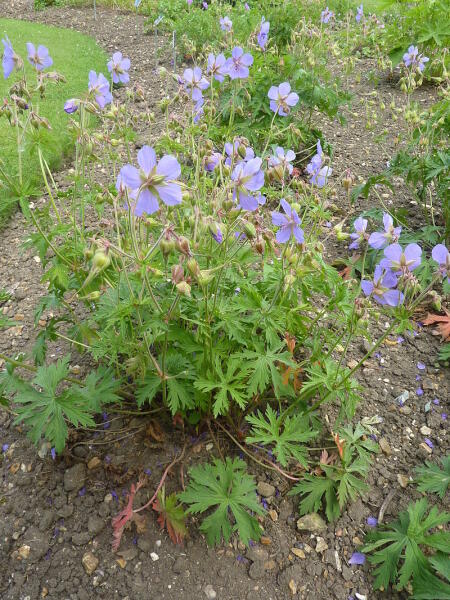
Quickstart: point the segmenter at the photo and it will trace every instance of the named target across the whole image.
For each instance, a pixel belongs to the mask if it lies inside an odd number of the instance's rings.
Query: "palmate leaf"
[[[397,583],[399,589],[404,588],[410,579],[418,577],[423,571],[429,568],[429,563],[421,549],[420,545],[426,545],[444,552],[450,547],[450,534],[444,531],[433,534],[428,534],[429,530],[449,522],[450,514],[446,513],[439,513],[435,506],[426,514],[429,508],[427,500],[424,498],[413,504],[409,504],[407,510],[400,513],[398,520],[390,524],[368,533],[362,551],[371,554],[367,559],[373,564],[378,565],[374,572],[376,576],[374,586],[378,588],[386,588],[391,583]]]
[[[247,350],[232,357],[242,362],[245,366],[245,370],[249,372],[248,385],[248,391],[249,395],[254,395],[257,393],[263,393],[271,382],[277,398],[279,397],[282,386],[282,377],[280,373],[278,364],[282,364],[293,367],[297,366],[288,351],[282,351],[284,343],[279,344],[271,348],[265,348],[264,344],[255,344],[255,350]]]
[[[447,583],[428,570],[422,571],[413,581],[413,593],[412,598],[416,600],[450,600],[450,559],[447,553],[438,553],[430,558],[429,561],[433,569],[449,582]]]
[[[194,381],[194,387],[205,393],[215,391],[213,407],[213,413],[215,418],[220,415],[227,413],[229,409],[231,399],[237,403],[242,410],[245,406],[247,401],[248,395],[247,389],[242,377],[239,372],[240,366],[238,362],[229,359],[226,372],[223,371],[220,356],[216,355],[214,371],[208,379],[200,378]]]
[[[261,443],[265,445],[273,446],[273,453],[282,466],[286,466],[290,458],[293,458],[305,467],[307,466],[307,456],[308,448],[303,444],[316,436],[318,432],[314,431],[310,428],[309,419],[303,415],[288,416],[284,419],[278,416],[274,410],[268,405],[264,416],[260,410],[256,415],[249,415],[245,418],[252,426],[250,433],[246,440],[247,443]]]
[[[307,474],[303,478],[300,482],[296,484],[289,493],[291,495],[301,494],[302,498],[299,507],[299,511],[301,515],[307,514],[313,512],[317,512],[321,507],[324,500],[325,502],[325,510],[327,518],[331,522],[337,519],[340,513],[339,504],[336,492],[336,482],[329,478]]]
[[[418,485],[419,491],[426,492],[433,492],[438,494],[442,500],[450,483],[450,455],[448,455],[440,460],[442,461],[443,469],[441,469],[436,465],[428,461],[424,462],[426,466],[420,466],[415,469],[415,481]]]
[[[255,482],[253,477],[246,473],[246,464],[240,459],[231,460],[228,456],[225,461],[215,460],[213,464],[200,465],[192,468],[189,473],[191,479],[185,491],[179,494],[179,499],[184,503],[189,505],[187,512],[195,514],[214,509],[212,513],[204,519],[200,528],[205,533],[208,544],[213,545],[221,542],[222,538],[228,543],[232,532],[237,530],[240,540],[247,546],[250,539],[257,540],[261,537],[261,531],[257,519],[249,514],[248,510],[260,515],[264,512],[257,499]],[[230,520],[231,514],[234,518],[234,525]]]

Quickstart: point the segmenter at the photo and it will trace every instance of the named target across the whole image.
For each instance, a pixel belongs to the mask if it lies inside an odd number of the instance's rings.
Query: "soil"
[[[164,470],[183,445],[183,432],[163,423],[161,432],[151,435],[157,425],[151,414],[138,416],[106,415],[95,430],[79,430],[71,435],[66,454],[53,460],[44,446],[37,450],[7,412],[0,413],[0,440],[10,448],[0,456],[1,485],[0,490],[0,595],[3,600],[34,600],[38,598],[61,600],[88,600],[96,598],[139,599],[217,598],[221,600],[291,599],[294,586],[297,598],[346,600],[357,593],[359,598],[407,598],[406,594],[374,592],[368,565],[351,567],[347,562],[365,534],[367,516],[377,516],[390,491],[395,491],[384,513],[387,521],[419,494],[414,486],[403,487],[416,466],[428,459],[437,461],[449,448],[445,401],[449,398],[449,375],[436,364],[439,341],[417,323],[417,330],[402,341],[391,338],[357,375],[363,390],[356,418],[381,416],[377,437],[384,450],[377,455],[369,479],[370,491],[350,506],[337,522],[318,532],[303,532],[296,530],[297,510],[283,479],[248,463],[258,482],[270,483],[265,500],[275,512],[263,519],[265,541],[246,550],[237,540],[210,550],[192,521],[185,546],[175,546],[147,510],[145,533],[125,532],[118,555],[111,551],[112,534],[111,519],[123,506],[129,486],[145,473],[147,483],[136,497],[135,506],[143,504],[153,493]],[[100,9],[95,22],[92,9],[51,8],[35,13],[30,2],[0,2],[0,15],[73,28],[93,36],[109,52],[120,49],[133,65],[132,79],[144,88],[149,108],[166,92],[156,65],[156,38],[142,36],[143,22],[131,15]],[[29,348],[35,337],[34,310],[44,292],[38,258],[22,246],[28,234],[24,217],[18,212],[0,235],[0,282],[13,296],[1,308],[20,325],[0,332],[0,350],[12,356]],[[382,169],[396,147],[397,127],[387,109],[373,131],[363,129],[359,105],[374,88],[365,78],[351,84],[355,99],[346,125],[322,122],[325,137],[334,145],[333,167],[338,174],[350,166],[357,177],[366,178]],[[167,491],[178,490],[190,465],[217,455],[215,441],[207,431],[198,438],[188,437],[186,458],[167,479]],[[383,188],[386,203],[409,208],[412,221],[420,218],[406,188],[399,182],[394,195]],[[394,99],[399,106],[404,98],[392,82],[383,80],[376,90],[386,106]],[[335,220],[372,205],[365,201],[351,208],[343,192],[336,190],[335,202],[341,214]],[[436,91],[423,87],[416,92],[416,100],[426,105],[432,102]],[[369,342],[361,339],[352,347],[351,360],[361,359]],[[158,62],[169,66],[169,42],[160,36],[157,42],[164,45]],[[65,353],[68,349],[57,343],[52,346],[51,359]],[[72,355],[73,372],[84,369],[82,357]],[[217,440],[225,453],[236,452],[220,435]],[[395,399],[407,389],[410,397],[402,408]],[[374,338],[388,324],[380,321],[372,326]],[[357,71],[365,74],[371,66],[370,61],[362,60]],[[330,242],[326,251],[332,257],[341,251]],[[381,145],[375,139],[385,128],[388,132]],[[433,440],[433,451],[424,444],[424,436]],[[333,408],[327,408],[328,416],[333,421]],[[64,181],[65,171],[58,174],[58,181]],[[419,432],[426,425],[432,433]],[[426,369],[417,369],[420,360]]]

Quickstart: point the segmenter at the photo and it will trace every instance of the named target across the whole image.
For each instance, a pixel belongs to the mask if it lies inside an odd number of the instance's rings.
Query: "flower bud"
[[[265,248],[265,242],[263,238],[258,238],[256,241],[254,246],[256,250],[261,256],[264,254]]]
[[[168,256],[174,249],[175,247],[175,243],[173,239],[167,239],[163,238],[160,242],[160,249],[164,257]]]
[[[97,290],[98,291],[94,291],[85,296],[83,299],[90,301],[94,301],[99,299],[101,295],[101,292]]]
[[[212,281],[214,277],[214,273],[210,270],[200,270],[199,274],[197,276],[197,280],[200,286],[205,286]]]
[[[186,281],[182,281],[178,283],[177,282],[176,286],[178,293],[187,297],[191,297],[191,287]]]
[[[243,224],[243,230],[246,236],[250,239],[252,239],[256,237],[256,229],[253,223],[246,221]]]
[[[301,205],[299,203],[295,202],[294,201],[291,205],[292,209],[296,211],[298,215],[301,209]]]
[[[97,250],[94,255],[92,261],[94,268],[102,270],[108,267],[110,263],[110,258],[108,254],[101,250]]]
[[[189,257],[190,254],[190,250],[189,241],[184,236],[180,236],[177,240],[176,245],[177,249],[182,253]]]
[[[336,233],[336,238],[340,241],[344,241],[350,238],[350,234],[342,232],[342,223],[338,223],[334,228],[334,229]]]
[[[440,312],[442,307],[442,298],[436,291],[432,290],[428,293],[428,295],[432,300],[432,305],[434,310],[438,312]]]
[[[93,257],[94,253],[92,249],[93,248],[86,248],[84,251],[84,256],[86,260],[90,260]]]
[[[172,266],[172,282],[175,284],[180,283],[184,278],[184,271],[182,265],[178,264],[176,264]]]
[[[196,277],[198,276],[200,272],[200,268],[198,263],[194,258],[190,258],[186,263],[186,266],[189,272],[192,276]]]

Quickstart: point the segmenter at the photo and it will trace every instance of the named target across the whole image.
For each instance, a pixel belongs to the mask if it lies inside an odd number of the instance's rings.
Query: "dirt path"
[[[95,598],[144,600],[150,597],[159,599],[281,600],[291,597],[289,582],[294,580],[300,598],[345,600],[357,592],[371,599],[388,597],[372,592],[367,567],[348,567],[348,560],[366,529],[366,517],[377,515],[385,497],[393,487],[400,491],[386,511],[387,518],[418,495],[413,488],[400,488],[397,475],[410,476],[413,467],[429,457],[419,429],[425,425],[430,428],[436,457],[448,448],[444,401],[448,396],[448,378],[435,365],[438,341],[422,330],[415,336],[405,336],[404,342],[383,347],[359,375],[364,389],[358,417],[382,416],[378,437],[386,438],[386,451],[377,457],[369,481],[372,488],[363,501],[355,502],[338,522],[319,532],[296,532],[296,506],[285,495],[284,483],[266,473],[256,472],[258,479],[276,487],[267,500],[277,512],[277,523],[268,518],[263,521],[269,543],[246,550],[236,543],[210,550],[192,526],[191,537],[182,548],[176,547],[158,527],[152,514],[148,516],[146,533],[138,536],[131,530],[124,535],[120,556],[112,554],[110,517],[116,514],[129,486],[145,470],[150,484],[141,492],[137,503],[143,503],[156,486],[165,467],[182,444],[181,433],[167,436],[163,444],[156,444],[146,433],[149,417],[126,419],[108,414],[95,432],[80,432],[72,436],[67,454],[53,462],[48,455],[42,459],[6,413],[0,413],[0,441],[10,447],[0,460],[1,481],[0,496],[0,594],[2,600],[33,600],[44,597],[53,600],[90,600]],[[149,107],[161,97],[164,89],[156,68],[154,38],[142,36],[142,21],[133,16],[100,10],[95,22],[92,10],[52,8],[35,14],[29,2],[0,2],[1,16],[23,18],[71,28],[93,35],[107,51],[120,50],[132,59],[131,79],[140,83],[146,92]],[[33,254],[20,246],[28,235],[23,217],[18,212],[0,235],[0,283],[14,295],[2,308],[21,324],[0,334],[0,349],[10,355],[27,347],[34,336],[33,312],[45,289],[40,282],[41,271]],[[337,173],[351,165],[354,172],[364,178],[384,165],[385,157],[374,140],[376,134],[362,130],[361,115],[349,114],[348,126],[324,124],[325,134],[335,146],[333,165]],[[207,437],[188,440],[188,458],[183,467],[185,473],[191,461],[205,460],[215,451]],[[95,557],[93,574],[88,575],[81,559],[89,552]],[[359,99],[373,88],[364,82],[353,88]],[[353,360],[358,360],[366,350],[361,340],[352,349]],[[394,399],[406,389],[411,394],[402,410]],[[382,90],[386,106],[391,95],[401,101],[397,91],[388,86]],[[169,490],[180,488],[179,471],[168,482]],[[405,191],[401,198],[391,196],[385,200],[410,204]],[[344,196],[338,191],[335,202],[348,212]],[[387,155],[393,151],[393,136],[386,139]],[[428,103],[430,95],[420,89],[418,97]],[[416,366],[420,359],[427,367],[419,371]],[[388,120],[378,127],[394,127]],[[63,349],[56,345],[53,350],[57,356]],[[424,395],[415,393],[420,386]],[[424,412],[429,401],[432,409]],[[64,171],[57,178],[64,181]]]

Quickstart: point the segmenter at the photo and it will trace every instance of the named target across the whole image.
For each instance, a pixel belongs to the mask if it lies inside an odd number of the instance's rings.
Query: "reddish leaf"
[[[132,483],[130,492],[128,495],[127,505],[112,519],[113,533],[113,539],[112,548],[115,553],[120,545],[121,539],[125,526],[135,520],[138,529],[142,528],[143,518],[141,515],[133,513],[133,504],[135,496],[138,490],[144,485],[144,481],[139,481],[136,486]]]
[[[450,341],[450,312],[445,309],[444,308],[446,315],[439,315],[428,313],[427,318],[423,322],[424,325],[430,325],[437,324],[437,330],[435,334],[438,335],[440,334],[443,341]]]
[[[186,534],[185,515],[182,506],[178,504],[178,501],[175,493],[165,497],[165,488],[163,487],[158,493],[157,497],[153,503],[152,508],[159,513],[157,520],[163,530],[166,526],[170,538],[174,544],[182,544]]]

